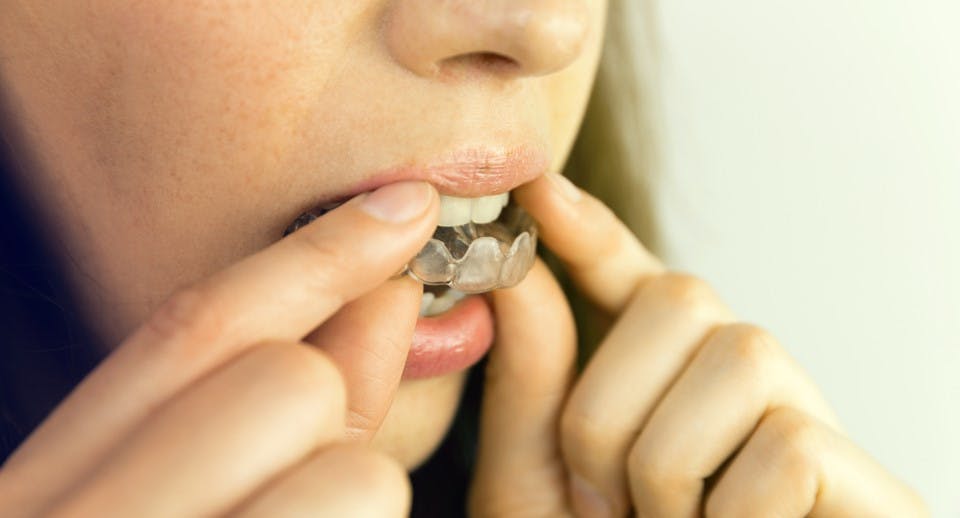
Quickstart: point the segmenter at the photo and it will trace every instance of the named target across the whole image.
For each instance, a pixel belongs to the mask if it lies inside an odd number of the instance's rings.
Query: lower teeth
[[[464,298],[467,294],[454,289],[438,290],[431,290],[430,287],[426,287],[421,301],[421,305],[419,315],[422,317],[429,317],[438,315],[451,309],[456,303]]]

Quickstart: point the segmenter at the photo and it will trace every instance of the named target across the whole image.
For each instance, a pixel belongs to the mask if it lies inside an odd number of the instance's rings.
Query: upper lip
[[[487,146],[462,148],[423,164],[414,162],[395,166],[376,172],[338,198],[342,199],[373,190],[384,185],[400,181],[421,180],[433,184],[442,195],[462,197],[477,197],[501,194],[533,180],[546,172],[550,162],[547,153],[537,147],[521,146],[508,148]]]

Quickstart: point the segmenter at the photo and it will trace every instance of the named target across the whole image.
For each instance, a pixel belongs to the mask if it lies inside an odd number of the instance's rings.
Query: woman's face
[[[275,242],[295,216],[319,202],[364,188],[380,172],[493,153],[527,157],[544,171],[559,170],[574,140],[586,103],[601,46],[606,0],[183,0],[178,2],[109,0],[0,0],[0,84],[33,163],[28,183],[59,230],[86,307],[96,308],[91,317],[108,343],[117,344],[174,290]],[[408,465],[421,461],[439,442],[455,410],[464,373],[402,383],[378,442]]]

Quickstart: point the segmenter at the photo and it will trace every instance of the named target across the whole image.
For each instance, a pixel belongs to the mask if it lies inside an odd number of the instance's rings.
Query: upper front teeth
[[[445,227],[464,225],[472,222],[481,224],[492,222],[498,218],[503,208],[509,201],[509,193],[475,198],[464,198],[440,195],[440,213],[438,226]]]

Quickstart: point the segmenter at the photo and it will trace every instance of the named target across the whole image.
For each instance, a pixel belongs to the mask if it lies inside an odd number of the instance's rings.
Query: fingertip
[[[563,185],[567,180],[554,176],[545,175],[517,190],[516,200],[539,224],[539,240],[559,258],[580,290],[593,302],[609,313],[618,313],[643,279],[663,272],[666,268],[662,261],[646,248],[629,226],[619,219],[614,211],[600,200],[583,191],[576,201],[570,203],[567,191],[573,187]]]
[[[603,252],[597,247],[606,247],[619,242],[625,226],[608,207],[599,200],[574,185],[571,181],[559,174],[548,173],[514,191],[514,199],[539,223],[540,239],[565,262],[578,265]]]
[[[419,252],[435,231],[439,210],[439,197],[434,187],[427,182],[398,182],[358,196],[317,218],[291,234],[278,245],[273,255],[284,256],[309,274],[307,285],[322,285],[328,293],[339,295],[346,303],[396,277],[407,262]]]
[[[549,180],[554,192],[560,195],[567,203],[575,204],[583,198],[583,191],[568,178],[561,174],[550,172],[544,176]]]
[[[539,215],[543,213],[545,209],[549,209],[550,202],[556,195],[550,185],[550,180],[544,175],[515,189],[510,193],[514,201],[524,207],[535,219],[539,219]]]
[[[429,182],[419,181],[404,181],[386,185],[361,196],[358,207],[364,212],[382,222],[393,224],[400,224],[407,223],[425,216],[430,208],[439,201],[436,189]]]
[[[540,213],[546,210],[557,210],[564,209],[568,211],[594,198],[588,193],[576,185],[567,177],[558,173],[549,172],[526,184],[512,191],[515,200],[526,208],[532,213]]]
[[[372,191],[359,194],[341,205],[318,216],[313,214],[309,222],[296,226],[296,221],[291,227],[303,230],[286,234],[293,234],[293,238],[311,241],[340,242],[344,244],[361,244],[371,240],[380,246],[382,253],[375,253],[368,257],[353,257],[357,260],[388,257],[391,250],[422,246],[434,232],[439,216],[439,196],[433,184],[421,181],[403,181],[385,185]],[[309,214],[302,214],[298,221]]]

